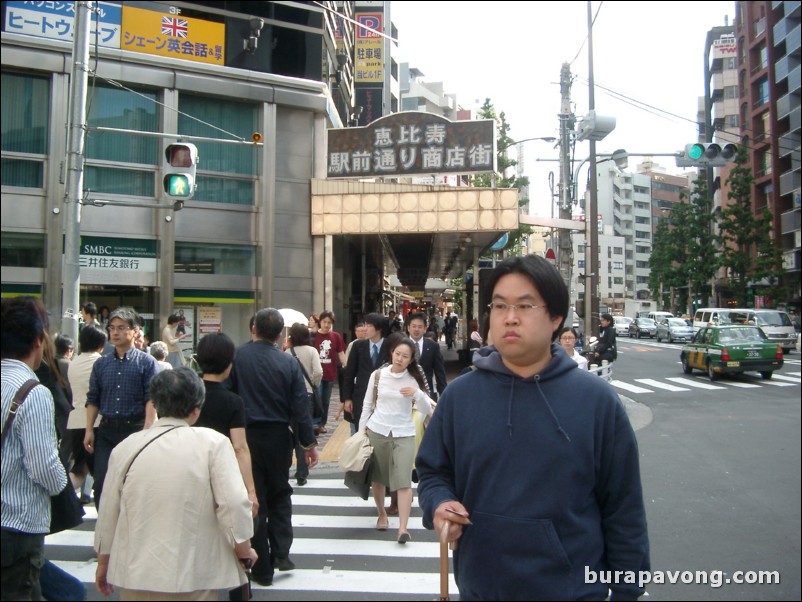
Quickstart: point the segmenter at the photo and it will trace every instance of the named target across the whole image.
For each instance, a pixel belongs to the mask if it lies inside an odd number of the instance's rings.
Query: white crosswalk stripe
[[[760,388],[762,385],[752,383],[748,383],[735,381],[718,381],[722,384],[733,387],[740,388]]]
[[[654,391],[641,387],[636,386],[626,382],[618,380],[613,380],[609,383],[613,386],[617,388],[626,390],[635,393],[650,393]]]
[[[708,380],[707,376],[700,373],[695,375],[671,377],[665,377],[661,379],[637,378],[632,382],[621,380],[612,380],[609,384],[620,390],[638,394],[653,393],[657,390],[672,392],[687,392],[694,388],[715,391],[724,391],[729,388],[756,389],[766,386],[771,387],[787,387],[802,384],[802,372],[788,371],[781,374],[774,372],[772,380],[760,379],[755,373],[753,382],[748,380],[751,376],[730,378],[724,377],[712,383]]]
[[[767,380],[762,383],[769,386],[782,387],[791,387],[795,386],[795,384],[787,382],[779,382],[772,380]]]
[[[413,541],[405,545],[396,544],[399,517],[389,517],[389,529],[385,532],[375,531],[376,511],[372,499],[364,501],[351,494],[345,487],[340,473],[316,475],[314,468],[305,487],[294,487],[293,502],[293,523],[295,535],[290,555],[297,567],[294,571],[276,572],[272,586],[265,588],[253,582],[254,600],[267,600],[269,591],[296,592],[358,592],[374,599],[394,600],[412,595],[422,600],[435,599],[439,590],[439,546],[434,532],[423,528],[421,511],[415,498],[408,526]],[[94,526],[97,516],[94,506],[87,506],[84,523],[81,527],[46,537],[46,556],[60,567],[78,578],[94,593],[95,555],[93,550]],[[458,592],[452,575],[450,575],[450,592]]]
[[[652,379],[637,379],[635,381],[649,386],[674,392],[681,391],[687,391],[690,389],[683,387],[679,387],[665,383],[663,383],[660,381]]]
[[[681,377],[669,377],[666,379],[680,384],[685,385],[697,388],[709,390],[726,389],[726,387],[711,384],[689,378]]]

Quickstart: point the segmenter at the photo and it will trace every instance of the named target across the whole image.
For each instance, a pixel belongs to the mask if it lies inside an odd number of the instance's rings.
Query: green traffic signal
[[[705,153],[705,149],[704,145],[700,144],[693,144],[688,148],[687,153],[688,157],[693,160],[697,160],[701,158]]]
[[[198,160],[198,150],[194,144],[182,142],[167,145],[165,150],[164,177],[163,181],[164,191],[168,196],[182,201],[193,197],[196,189],[196,182],[195,177]]]
[[[190,198],[194,192],[193,179],[191,175],[187,174],[168,174],[164,179],[164,190],[170,197],[186,198]]]
[[[717,143],[696,143],[692,144],[687,144],[684,151],[680,151],[675,155],[677,167],[722,167],[736,160],[738,148],[736,144],[728,143],[722,145]]]

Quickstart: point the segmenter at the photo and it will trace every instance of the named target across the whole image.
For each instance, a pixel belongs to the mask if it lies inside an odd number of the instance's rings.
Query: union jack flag
[[[162,16],[162,27],[161,32],[163,34],[175,37],[186,38],[188,37],[188,22],[186,19],[167,17],[169,16]]]

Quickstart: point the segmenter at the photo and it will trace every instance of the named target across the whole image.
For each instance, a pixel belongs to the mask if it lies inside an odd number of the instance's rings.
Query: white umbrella
[[[278,310],[284,320],[285,329],[297,323],[308,325],[308,317],[301,312],[297,310],[289,308],[283,308]]]

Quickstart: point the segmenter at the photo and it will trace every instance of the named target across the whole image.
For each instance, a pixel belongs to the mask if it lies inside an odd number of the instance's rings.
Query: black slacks
[[[259,505],[258,527],[251,542],[259,557],[253,568],[253,573],[263,579],[271,577],[274,572],[273,561],[277,558],[287,558],[293,541],[291,497],[293,490],[289,483],[289,474],[294,446],[293,436],[287,424],[259,424],[246,427],[246,436],[250,450],[255,487]]]

